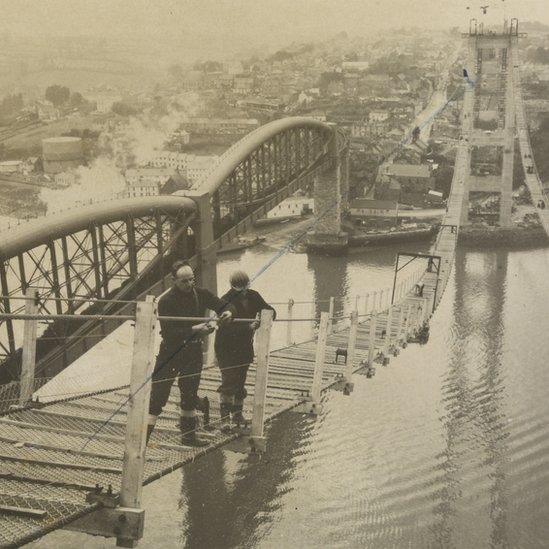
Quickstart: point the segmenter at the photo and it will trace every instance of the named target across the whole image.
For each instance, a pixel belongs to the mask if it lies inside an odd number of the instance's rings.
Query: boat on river
[[[254,246],[265,241],[267,237],[259,236],[253,237],[240,237],[230,242],[222,248],[217,251],[217,253],[227,253],[240,250]]]

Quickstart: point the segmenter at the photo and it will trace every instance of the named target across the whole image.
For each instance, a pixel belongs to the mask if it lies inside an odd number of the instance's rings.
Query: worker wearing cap
[[[265,309],[272,310],[275,317],[277,312],[263,298],[258,292],[249,288],[250,281],[248,275],[244,272],[239,270],[232,273],[230,277],[231,288],[221,299],[231,304],[235,310],[234,319],[249,319],[250,323],[242,322],[234,322],[220,326],[216,334],[214,347],[217,361],[221,371],[222,382],[219,389],[222,426],[225,430],[229,428],[231,415],[234,423],[238,426],[246,426],[246,421],[243,416],[243,403],[247,393],[245,386],[248,368],[254,357],[253,342],[254,332],[260,326],[257,318],[261,311]]]
[[[195,410],[203,363],[202,338],[214,330],[214,325],[210,322],[164,320],[160,318],[162,340],[152,379],[147,436],[148,441],[157,419],[167,402],[174,380],[178,378],[181,411],[180,426],[183,436],[183,443],[194,446],[202,446],[206,444],[196,436],[196,425]],[[195,286],[193,269],[184,261],[178,260],[173,265],[171,271],[173,279],[173,287],[158,300],[158,317],[204,317],[208,308],[214,311],[219,315],[217,322],[220,326],[232,317],[234,310],[227,302],[215,296],[209,291]]]

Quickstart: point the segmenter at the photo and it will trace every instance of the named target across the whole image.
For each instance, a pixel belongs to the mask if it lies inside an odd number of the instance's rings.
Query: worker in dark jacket
[[[234,310],[227,302],[218,298],[205,289],[195,287],[194,274],[190,266],[185,261],[176,261],[172,267],[173,287],[160,298],[158,306],[159,317],[204,317],[207,309],[211,309],[219,315],[217,322],[177,321],[160,319],[162,340],[152,379],[147,436],[148,440],[154,428],[156,421],[167,401],[174,381],[177,377],[180,393],[181,413],[180,424],[184,443],[195,446],[201,446],[207,444],[196,437],[196,426],[195,409],[197,405],[197,396],[203,363],[202,339],[214,330],[216,322],[220,326],[232,317]]]
[[[222,383],[219,389],[222,428],[226,430],[230,428],[231,413],[233,421],[238,427],[247,425],[242,413],[244,400],[247,394],[245,384],[248,368],[254,357],[253,340],[255,331],[259,326],[258,316],[263,309],[272,310],[276,316],[274,308],[267,304],[261,295],[256,291],[249,289],[249,277],[244,271],[235,271],[230,278],[231,289],[221,298],[235,308],[234,319],[250,319],[250,323],[240,322],[234,322],[220,326],[216,334],[215,343],[215,351],[217,362],[221,371]]]

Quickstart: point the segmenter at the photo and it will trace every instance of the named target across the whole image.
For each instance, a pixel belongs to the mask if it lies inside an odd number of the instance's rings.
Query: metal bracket
[[[347,396],[348,396],[353,392],[354,388],[354,383],[352,382],[345,382],[344,386],[343,387],[343,394]]]
[[[119,496],[114,494],[112,490],[112,485],[109,485],[107,492],[103,493],[103,487],[96,485],[95,490],[87,493],[86,498],[86,503],[98,503],[104,507],[109,509],[116,508],[119,502]]]
[[[102,508],[95,511],[66,525],[64,529],[81,532],[91,535],[106,537],[117,537],[117,547],[135,547],[139,539],[143,536],[145,511],[141,509],[118,507],[115,508]]]
[[[316,416],[320,414],[322,410],[322,404],[313,402],[311,399],[300,404],[294,408],[294,412],[295,411],[299,413],[303,413],[312,415]]]
[[[250,453],[266,453],[266,436],[251,436],[248,438]]]

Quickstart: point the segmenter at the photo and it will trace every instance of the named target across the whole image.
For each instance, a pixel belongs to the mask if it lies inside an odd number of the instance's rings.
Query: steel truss
[[[326,154],[327,142],[326,133],[319,130],[304,128],[292,128],[275,135],[261,144],[238,165],[211,196],[214,226],[214,237],[218,238],[258,209],[274,194],[288,186],[292,182],[302,177],[318,165],[319,160],[324,159],[327,163],[330,159]]]
[[[150,215],[139,217],[128,216],[117,221],[100,224],[91,224],[83,231],[67,234],[0,262],[0,286],[3,297],[0,301],[0,311],[18,313],[24,311],[24,301],[8,300],[8,296],[23,296],[29,287],[38,289],[41,309],[48,313],[76,313],[89,305],[85,300],[96,299],[109,299],[123,284],[137,280],[155,258],[162,257],[174,247],[171,238],[174,228],[182,224],[177,215],[154,210]],[[0,360],[4,360],[16,352],[19,343],[13,320],[0,320]],[[187,231],[183,231],[183,238],[187,238]]]

